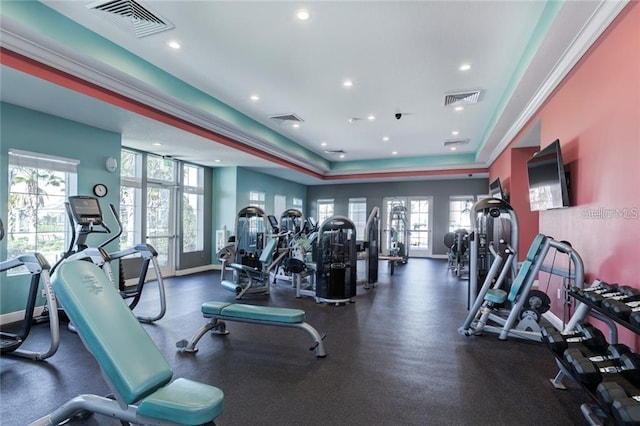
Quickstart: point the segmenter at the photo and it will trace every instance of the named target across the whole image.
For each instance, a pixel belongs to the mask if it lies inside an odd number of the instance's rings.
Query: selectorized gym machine
[[[407,211],[407,207],[400,203],[396,203],[391,206],[389,214],[388,231],[388,255],[394,257],[400,257],[402,265],[403,264],[407,263],[409,256],[409,245],[410,247]]]
[[[237,213],[235,226],[236,236],[228,252],[233,260],[224,260],[223,266],[229,266],[233,272],[233,280],[221,279],[222,287],[236,294],[236,299],[241,299],[245,294],[254,293],[259,293],[267,295],[270,293],[270,272],[278,263],[273,261],[274,255],[277,251],[278,238],[272,238],[267,231],[271,225],[272,230],[277,230],[277,223],[270,222],[268,217],[260,207],[250,206],[242,209]]]
[[[0,333],[0,348],[2,355],[10,355],[35,360],[43,360],[52,356],[57,350],[59,346],[59,323],[57,302],[51,286],[49,274],[50,266],[44,257],[38,253],[25,253],[14,259],[10,259],[0,262],[0,273],[24,266],[30,275],[30,284],[24,316],[19,331],[15,332],[4,331]],[[50,344],[48,349],[44,351],[35,351],[26,349],[22,347],[30,332],[38,295],[38,290],[40,282],[42,283],[47,303],[50,308],[48,314],[48,320],[50,331]],[[3,224],[0,219],[0,242],[4,237],[5,233]]]
[[[355,225],[349,218],[342,216],[332,216],[324,221],[319,228],[318,239],[316,251],[316,301],[337,304],[352,302],[356,294],[357,278],[357,263],[356,230]]]
[[[369,289],[371,284],[376,284],[378,280],[379,246],[380,228],[379,207],[373,207],[368,217],[365,228],[364,244],[366,254],[365,259],[365,263],[367,270],[367,281],[364,287],[365,289]],[[390,267],[393,269],[393,263],[390,263]]]
[[[100,267],[108,277],[118,288],[123,299],[128,300],[129,307],[133,310],[137,305],[141,298],[146,281],[147,273],[152,264],[158,288],[160,308],[158,313],[150,316],[144,315],[136,315],[139,321],[147,323],[155,322],[163,317],[166,312],[166,301],[164,283],[157,260],[158,252],[149,244],[138,244],[130,248],[109,253],[104,249],[107,245],[119,238],[123,231],[121,222],[114,204],[109,205],[112,215],[118,227],[118,231],[111,237],[94,247],[87,245],[87,239],[90,234],[111,234],[111,231],[105,223],[102,211],[98,199],[92,196],[70,196],[65,206],[72,231],[72,237],[68,250],[52,269],[52,273],[61,263],[72,260],[88,260]],[[123,280],[118,280],[117,286],[111,266],[111,262],[134,256],[140,257],[142,262],[137,284],[132,289],[126,288]]]

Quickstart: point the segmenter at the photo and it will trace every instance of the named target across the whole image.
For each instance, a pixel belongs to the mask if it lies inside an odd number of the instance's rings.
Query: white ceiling
[[[490,163],[525,124],[530,115],[626,3],[594,1],[565,2],[557,13],[550,12],[555,6],[544,1],[252,1],[137,1],[144,7],[174,25],[173,29],[137,39],[129,22],[88,8],[89,1],[45,1],[40,2],[102,37],[93,37],[71,22],[60,25],[57,15],[41,5],[35,12],[43,21],[36,24],[32,16],[22,17],[2,5],[2,46],[211,130],[233,138],[250,147],[288,160],[299,167],[293,171],[270,161],[56,85],[7,66],[1,67],[2,100],[123,134],[123,145],[211,166],[241,165],[311,185],[326,182],[322,177],[339,177],[338,181],[355,182],[349,175],[389,179],[376,173],[402,173],[404,179],[434,171],[485,171]],[[458,112],[443,104],[446,93],[481,90],[479,102]],[[304,121],[294,129],[291,122],[277,123],[268,116],[292,112]],[[470,139],[453,154],[443,143],[451,139]],[[295,12],[304,7],[311,15],[307,21],[296,20]],[[346,151],[344,159],[325,153],[325,149]],[[183,47],[174,51],[165,44],[174,39]],[[346,78],[354,82],[350,89],[341,85]],[[472,65],[469,71],[458,70],[464,62]],[[252,93],[261,96],[259,101],[249,100]]]

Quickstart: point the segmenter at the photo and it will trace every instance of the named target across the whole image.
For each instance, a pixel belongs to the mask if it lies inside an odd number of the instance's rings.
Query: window
[[[348,202],[348,216],[354,223],[356,227],[356,235],[358,240],[364,240],[365,234],[365,230],[367,218],[366,207],[366,198],[350,198]]]
[[[249,204],[252,206],[258,207],[265,211],[265,194],[266,193],[262,192],[251,191],[249,195]]]
[[[304,213],[303,208],[303,200],[300,198],[293,197],[292,200],[292,208],[296,209],[303,213]]]
[[[55,263],[68,246],[67,219],[64,205],[67,197],[75,194],[77,182],[76,170],[78,161],[70,159],[10,149],[9,156],[8,178],[9,184],[8,221],[6,231],[8,258],[13,258],[25,252],[39,252],[51,262]],[[19,269],[12,273],[20,273]]]
[[[470,220],[471,208],[474,203],[474,196],[450,196],[449,221],[449,231],[452,232],[458,229],[465,229],[470,232]]]
[[[325,220],[334,215],[334,199],[318,199],[317,202],[317,210],[318,224],[322,224]]]
[[[120,237],[120,247],[131,247],[142,242],[141,210],[140,207],[142,203],[142,154],[136,152],[125,150],[121,150],[121,175],[120,198],[120,219],[123,231]]]
[[[197,166],[184,164],[183,169],[183,199],[182,208],[183,246],[182,250],[184,253],[200,251],[204,250],[204,168]]]

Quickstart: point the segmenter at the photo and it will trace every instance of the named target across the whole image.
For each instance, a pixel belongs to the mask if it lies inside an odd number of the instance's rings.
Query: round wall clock
[[[93,193],[98,197],[103,197],[107,195],[108,191],[106,185],[102,184],[95,184],[93,188]]]

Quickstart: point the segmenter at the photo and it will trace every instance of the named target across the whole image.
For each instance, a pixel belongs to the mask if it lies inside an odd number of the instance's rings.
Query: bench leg
[[[206,333],[210,331],[215,334],[225,335],[230,333],[226,330],[226,324],[216,318],[212,318],[209,322],[196,331],[189,341],[185,339],[181,340],[176,343],[176,347],[180,349],[181,352],[185,352],[194,353],[199,350],[195,347],[199,341]]]
[[[297,327],[295,328],[300,328],[304,330],[311,336],[314,341],[312,345],[309,349],[315,351],[315,357],[326,357],[326,352],[323,344],[323,340],[324,336],[321,336],[315,328],[309,324],[305,322],[297,324],[293,326]]]
[[[121,407],[117,401],[107,398],[90,394],[84,394],[73,398],[51,413],[33,422],[30,426],[37,425],[57,425],[68,420],[78,413],[87,412],[100,414],[125,421],[132,422],[136,422],[140,420],[136,415],[137,407],[132,405],[125,408]]]

